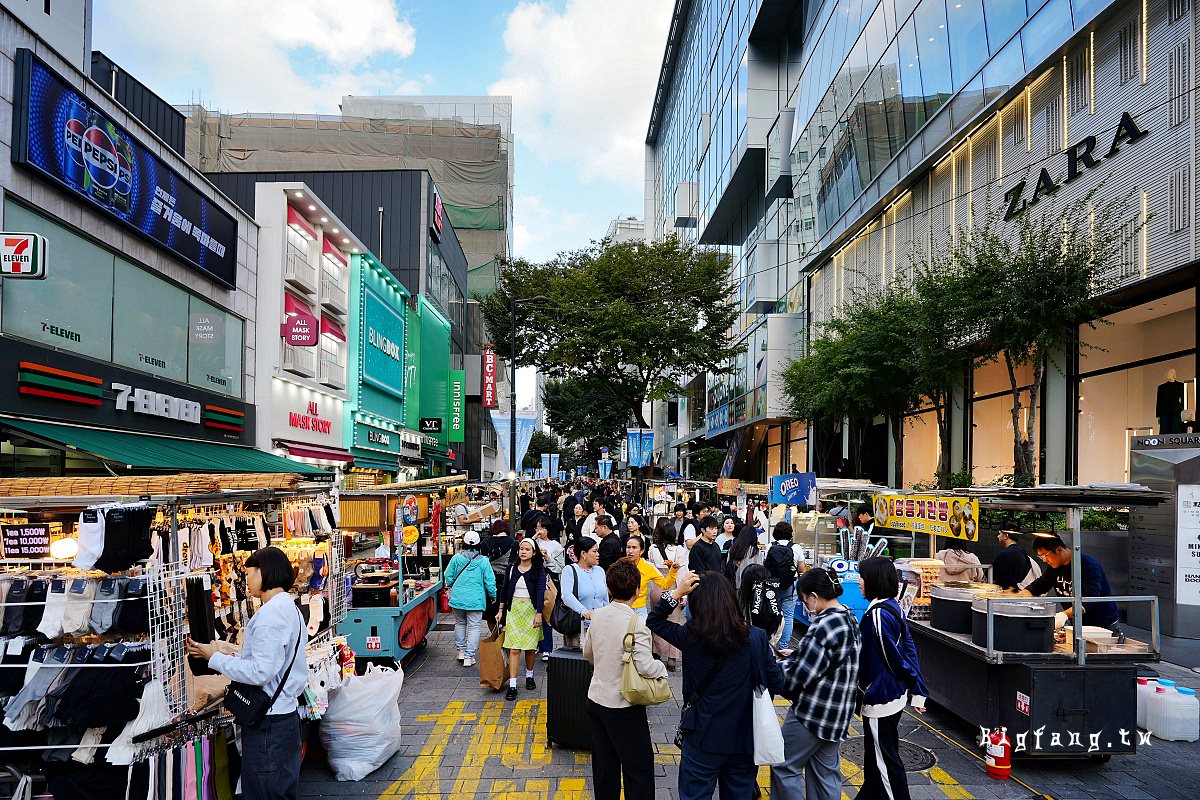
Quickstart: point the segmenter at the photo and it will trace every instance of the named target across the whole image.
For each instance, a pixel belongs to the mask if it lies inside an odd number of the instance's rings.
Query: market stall
[[[273,541],[289,553],[297,567],[296,603],[309,622],[311,664],[319,671],[350,656],[332,634],[345,596],[340,547],[335,547],[336,499],[327,494],[328,483],[306,484],[301,476],[268,474],[1,480],[0,592],[4,659],[0,659],[0,695],[7,697],[4,724],[0,731],[0,759],[6,767],[45,775],[53,797],[121,796],[158,766],[233,748],[234,735],[220,704],[228,681],[185,655],[184,640],[237,642],[257,604],[246,591],[244,562],[249,553]],[[323,696],[339,684],[328,675],[311,673],[305,700],[310,718],[320,715]],[[237,776],[205,774],[206,785],[232,790]]]
[[[1138,663],[1160,661],[1157,596],[1086,597],[1081,594],[1084,535],[1080,524],[1084,508],[1099,506],[1154,506],[1170,498],[1168,494],[1136,486],[1046,486],[1029,488],[979,487],[935,496],[906,493],[882,493],[875,496],[876,520],[930,536],[930,560],[898,564],[919,587],[909,589],[906,601],[928,609],[929,615],[909,613],[909,624],[932,699],[966,721],[983,729],[1005,726],[1017,756],[1105,758],[1135,752],[1137,741],[1135,681]],[[1071,535],[1071,596],[1057,599],[1018,597],[986,583],[944,580],[939,562],[932,558],[938,538],[973,539],[979,536],[979,512],[988,508],[1065,514]],[[1120,603],[1148,603],[1153,624],[1150,643],[1127,639],[1120,630],[1093,629],[1083,626],[1083,604],[1104,600]],[[1053,614],[1068,603],[1074,610],[1071,625],[1056,636]]]
[[[457,540],[446,528],[447,499],[460,499],[466,483],[465,475],[382,486],[370,491],[341,493],[342,530],[375,534],[382,537],[381,554],[354,564],[350,608],[341,630],[360,659],[392,659],[399,662],[426,642],[426,636],[436,621],[438,595],[442,588],[441,571]]]

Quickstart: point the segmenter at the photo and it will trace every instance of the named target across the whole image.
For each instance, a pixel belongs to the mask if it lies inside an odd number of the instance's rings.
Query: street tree
[[[533,433],[523,462],[523,469],[541,469],[541,456],[545,453],[562,453],[562,443],[557,437],[539,430]]]
[[[969,337],[982,347],[983,359],[1002,359],[1008,374],[1012,400],[1011,415],[1014,440],[1014,483],[1029,486],[1035,481],[1038,412],[1043,377],[1054,362],[1055,355],[1075,345],[1077,329],[1083,324],[1095,327],[1104,307],[1101,299],[1137,267],[1125,262],[1126,245],[1140,235],[1145,223],[1126,197],[1101,200],[1103,184],[1075,201],[1056,204],[1052,197],[1043,196],[1036,205],[1003,222],[992,219],[968,232],[961,230],[949,252],[950,269],[960,275],[969,291],[956,293],[957,313],[970,322]],[[1023,400],[1018,370],[1027,364],[1033,373],[1027,401]]]
[[[586,465],[599,460],[601,447],[615,448],[623,435],[630,414],[622,402],[612,394],[606,381],[588,377],[572,377],[547,381],[544,387],[542,398],[548,424],[567,441],[577,443],[577,453]]]
[[[510,351],[513,300],[545,296],[547,304],[517,304],[517,366],[533,366],[553,379],[589,378],[606,382],[612,401],[644,428],[649,426],[642,409],[644,401],[664,400],[678,392],[679,378],[702,372],[730,374],[734,357],[745,348],[730,344],[729,333],[737,317],[736,286],[728,275],[729,259],[724,254],[670,237],[660,242],[596,243],[539,264],[520,258],[501,261],[499,290],[479,301],[488,330],[501,355]]]

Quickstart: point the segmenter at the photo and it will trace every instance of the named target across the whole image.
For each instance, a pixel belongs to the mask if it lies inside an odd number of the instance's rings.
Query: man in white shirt
[[[594,537],[595,525],[595,521],[598,515],[605,515],[607,512],[604,506],[603,500],[599,498],[595,498],[592,502],[593,506],[593,511],[584,521],[581,531],[583,536]]]

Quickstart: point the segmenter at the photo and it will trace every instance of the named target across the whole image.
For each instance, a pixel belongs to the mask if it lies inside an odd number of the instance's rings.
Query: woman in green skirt
[[[514,700],[518,697],[517,680],[520,653],[524,651],[526,672],[525,686],[528,691],[536,689],[533,674],[537,647],[542,638],[543,609],[547,577],[539,549],[531,538],[520,541],[517,553],[517,560],[509,565],[500,596],[501,623],[504,627],[504,647],[509,650],[509,686],[506,693],[506,700]]]

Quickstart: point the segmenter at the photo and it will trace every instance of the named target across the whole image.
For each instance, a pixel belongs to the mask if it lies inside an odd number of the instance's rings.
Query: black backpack
[[[786,592],[790,590],[795,580],[795,570],[794,553],[790,544],[780,544],[776,543],[769,548],[765,560],[764,565],[775,580],[779,581],[782,591]]]

